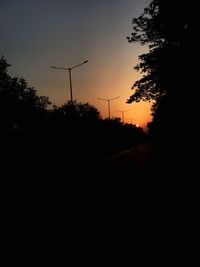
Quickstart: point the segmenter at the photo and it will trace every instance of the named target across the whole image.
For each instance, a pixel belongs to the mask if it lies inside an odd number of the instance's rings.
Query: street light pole
[[[56,69],[66,70],[69,71],[69,77],[70,89],[70,93],[71,103],[73,106],[73,100],[72,85],[72,79],[71,70],[88,62],[88,60],[85,61],[79,64],[69,68],[65,68],[57,67],[52,66],[51,68]]]
[[[128,110],[130,109],[126,110],[121,110],[123,111],[115,110],[122,113],[122,121],[124,125],[124,112],[130,111]]]
[[[71,70],[69,67],[69,74],[70,88],[70,93],[71,99],[71,103],[73,103],[73,99],[72,88],[72,81],[71,74]]]
[[[108,102],[108,114],[109,116],[108,115],[109,120],[111,116],[110,107],[110,101],[116,99],[120,97],[121,96],[117,96],[117,97],[109,99],[99,98],[96,99],[100,100],[104,100]]]
[[[108,99],[108,108],[109,118],[110,120],[110,99]]]

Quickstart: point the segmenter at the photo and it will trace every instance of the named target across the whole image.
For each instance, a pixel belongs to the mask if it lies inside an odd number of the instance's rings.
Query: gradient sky
[[[44,95],[49,96],[51,102],[59,105],[70,99],[68,72],[63,70],[55,70],[50,68],[50,66],[64,67],[68,68],[87,60],[90,62],[77,68],[72,71],[73,97],[80,102],[88,102],[98,108],[104,118],[108,116],[107,101],[101,101],[96,98],[108,98],[121,97],[110,102],[111,106],[111,117],[121,117],[122,113],[115,110],[130,110],[124,113],[125,121],[140,125],[145,128],[147,122],[151,120],[150,111],[150,104],[142,102],[140,103],[126,104],[126,101],[133,92],[131,89],[132,85],[140,76],[133,68],[138,63],[138,56],[146,51],[146,48],[136,44],[129,44],[125,37],[130,36],[132,29],[131,21],[133,17],[140,15],[149,2],[148,0],[0,0],[0,32],[1,36],[0,55],[4,55],[9,63],[13,64],[9,69],[9,73],[13,76],[23,76],[27,81],[29,85],[35,87],[39,95]]]

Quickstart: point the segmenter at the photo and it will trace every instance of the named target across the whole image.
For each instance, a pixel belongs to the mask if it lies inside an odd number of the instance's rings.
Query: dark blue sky
[[[132,18],[139,15],[148,4],[149,0],[0,0],[0,31],[1,37],[0,54],[3,54],[12,65],[10,69],[10,74],[13,75],[23,76],[29,83],[37,89],[38,93],[49,96],[51,101],[59,105],[69,99],[69,85],[68,77],[65,72],[50,69],[50,66],[69,67],[88,59],[88,63],[81,67],[73,70],[72,76],[73,80],[73,89],[74,97],[79,101],[88,101],[93,104],[106,116],[106,103],[100,102],[95,98],[99,97],[110,98],[120,94],[120,99],[113,103],[112,116],[119,116],[119,114],[114,114],[114,109],[127,109],[126,99],[131,95],[131,87],[133,83],[139,76],[132,68],[137,62],[137,56],[146,50],[138,45],[132,45],[127,42],[126,38],[131,32],[131,22]],[[141,108],[139,103],[132,107],[134,116],[130,112],[129,117],[138,121],[136,122],[142,124]],[[145,117],[144,120],[148,117],[149,107],[143,104]]]

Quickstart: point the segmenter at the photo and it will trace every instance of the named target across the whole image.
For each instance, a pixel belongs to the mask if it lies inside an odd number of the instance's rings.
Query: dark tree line
[[[7,155],[8,162],[17,162],[23,166],[32,169],[41,167],[47,170],[50,168],[65,169],[69,169],[76,164],[86,169],[91,168],[93,164],[101,164],[103,159],[109,155],[118,151],[138,144],[144,142],[146,137],[142,129],[135,126],[121,123],[119,119],[105,120],[102,119],[98,110],[93,106],[88,103],[68,102],[61,106],[52,106],[48,98],[44,96],[38,96],[36,90],[28,85],[24,78],[12,77],[8,74],[8,69],[9,65],[4,57],[0,57],[0,110],[1,132],[1,139],[4,146],[5,159]]]
[[[7,69],[10,65],[6,61],[4,57],[1,57],[0,62],[0,110],[1,130],[1,134],[12,134],[16,132],[22,132],[34,127],[34,125],[44,117],[47,111],[47,108],[50,103],[47,97],[41,96],[37,96],[35,88],[29,87],[25,79],[16,77],[12,78],[8,73]]]
[[[148,101],[153,101],[152,114],[153,112],[153,121],[149,125],[150,132],[154,139],[155,145],[158,153],[157,157],[161,159],[160,164],[165,166],[177,166],[177,162],[189,159],[187,149],[193,146],[198,139],[196,135],[195,127],[198,120],[197,116],[199,80],[198,75],[199,54],[198,51],[199,47],[198,34],[200,26],[200,9],[197,1],[169,1],[153,0],[140,16],[132,20],[133,30],[131,36],[127,38],[129,42],[138,42],[142,45],[149,45],[149,52],[140,56],[138,65],[134,68],[143,74],[142,78],[133,85],[134,94],[129,98],[128,103],[141,100]]]

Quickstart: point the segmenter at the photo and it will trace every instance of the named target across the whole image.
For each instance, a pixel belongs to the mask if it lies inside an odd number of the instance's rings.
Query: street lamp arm
[[[98,98],[96,99],[100,100],[104,100],[108,101],[108,99]]]
[[[69,71],[69,76],[70,88],[71,102],[73,106],[73,102],[72,87],[72,83],[71,74],[71,70],[75,68],[88,62],[88,60],[85,60],[85,61],[81,63],[70,68],[65,68],[59,67],[51,66],[51,68],[56,69],[65,70]]]
[[[120,110],[122,111],[118,110],[116,110],[114,111],[121,112],[126,112],[131,110],[129,109],[127,110]]]
[[[120,97],[121,96],[117,96],[117,97],[109,99],[99,98],[96,99],[109,101],[116,99]]]
[[[122,111],[116,110],[117,112],[121,112],[122,114],[122,121],[124,124],[124,112],[131,110],[129,109],[127,110],[120,110]]]
[[[85,61],[72,67],[67,70],[72,69],[73,69],[84,64],[88,62],[88,60]]]
[[[113,100],[119,98],[121,96],[118,96],[116,97],[108,100]]]
[[[51,68],[56,69],[70,70],[67,68],[63,68],[51,66]]]
[[[108,102],[108,114],[109,114],[108,118],[110,119],[111,115],[110,108],[110,101],[115,99],[120,97],[118,95],[117,97],[109,99],[101,98],[96,98],[99,100],[103,100]]]
[[[73,69],[88,62],[88,60],[85,61],[72,67],[68,68],[59,67],[51,66],[51,68],[56,69],[68,70],[68,71]]]

